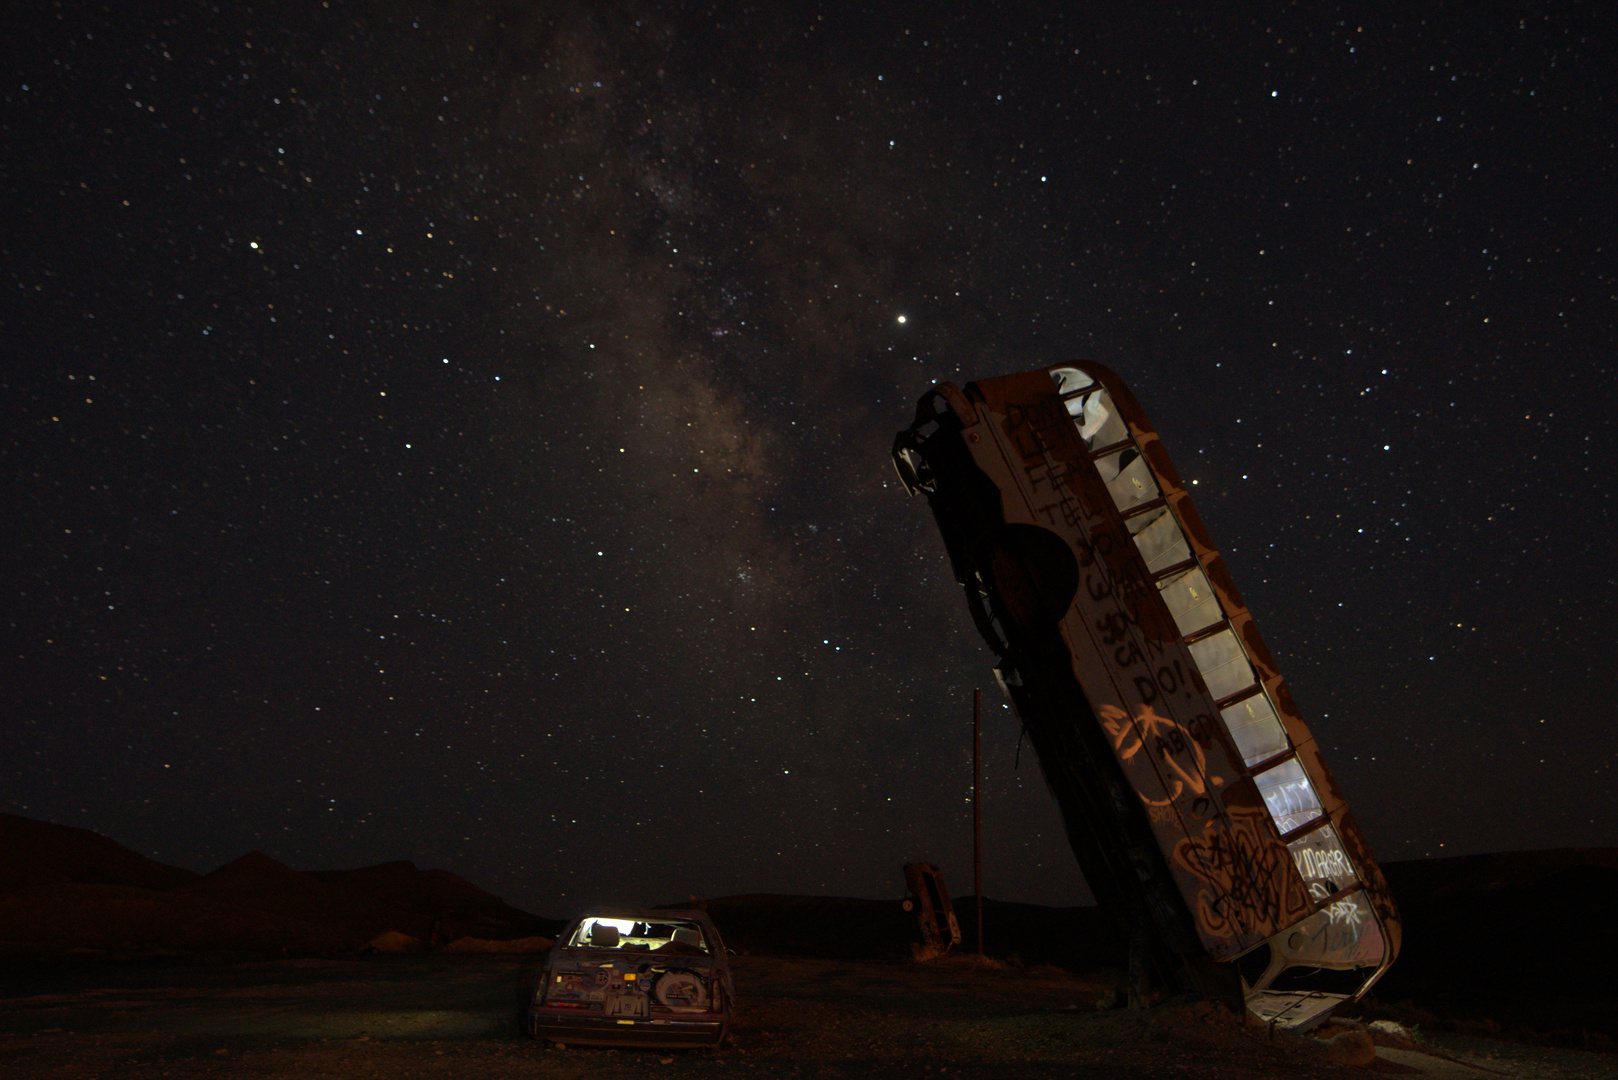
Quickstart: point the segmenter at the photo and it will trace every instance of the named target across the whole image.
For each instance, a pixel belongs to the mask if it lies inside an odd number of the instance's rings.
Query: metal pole
[[[983,904],[981,844],[980,725],[980,706],[981,690],[975,687],[973,711],[973,784],[974,886],[976,901],[977,954],[983,955]]]

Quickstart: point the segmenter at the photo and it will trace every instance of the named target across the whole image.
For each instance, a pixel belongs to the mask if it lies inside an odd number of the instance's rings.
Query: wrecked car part
[[[1303,1030],[1365,993],[1393,961],[1400,943],[1400,918],[1353,817],[1157,435],[1123,382],[1101,365],[1077,362],[1015,375],[936,387],[920,400],[915,422],[895,438],[894,463],[908,492],[927,496],[975,625],[997,656],[996,677],[1022,723],[1060,808],[1071,846],[1098,900],[1132,941],[1131,998],[1141,998],[1147,967],[1170,988],[1235,999],[1264,1022]]]
[[[930,960],[946,954],[962,940],[959,925],[939,867],[930,863],[910,863],[904,865],[904,876],[911,895],[906,899],[904,910],[915,913],[923,940],[912,948],[917,960]]]

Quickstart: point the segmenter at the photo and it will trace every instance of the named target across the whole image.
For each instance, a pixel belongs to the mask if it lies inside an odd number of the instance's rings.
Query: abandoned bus
[[[1016,710],[1063,816],[1071,846],[1097,898],[1131,939],[1131,998],[1153,985],[1231,999],[1265,1022],[1304,1030],[1365,993],[1395,959],[1401,925],[1384,880],[1308,729],[1154,430],[1118,376],[1098,364],[1077,362],[1032,372],[933,388],[920,402],[915,423],[895,439],[894,461],[909,492],[926,494],[977,627],[997,656],[996,676]]]

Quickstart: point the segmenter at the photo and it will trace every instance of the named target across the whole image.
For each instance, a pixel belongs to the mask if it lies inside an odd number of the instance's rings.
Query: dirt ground
[[[179,1078],[519,1078],[766,1080],[781,1078],[1173,1078],[1246,1080],[1360,1075],[1595,1080],[1618,1077],[1618,1056],[1417,1033],[1410,1039],[1378,1034],[1375,1060],[1364,1066],[1339,1064],[1324,1043],[1249,1028],[1218,1006],[1174,1002],[1143,1013],[1095,1008],[1116,976],[980,965],[967,956],[927,965],[738,956],[732,959],[740,1009],[731,1044],[718,1051],[632,1051],[547,1047],[518,1034],[518,1003],[538,964],[534,957],[434,956],[230,961],[176,957],[6,959],[0,973],[0,1079]]]

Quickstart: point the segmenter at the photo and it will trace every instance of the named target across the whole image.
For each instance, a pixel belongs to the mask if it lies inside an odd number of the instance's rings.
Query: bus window
[[[1266,695],[1259,693],[1240,700],[1222,710],[1221,715],[1242,756],[1244,763],[1251,766],[1284,752],[1289,746],[1284,729]]]
[[[1314,790],[1300,763],[1295,758],[1280,763],[1262,773],[1256,774],[1254,779],[1279,832],[1285,835],[1320,816],[1322,809]]]
[[[1149,571],[1154,574],[1190,560],[1192,556],[1184,536],[1173,516],[1165,505],[1142,512],[1127,520],[1127,525]]]

